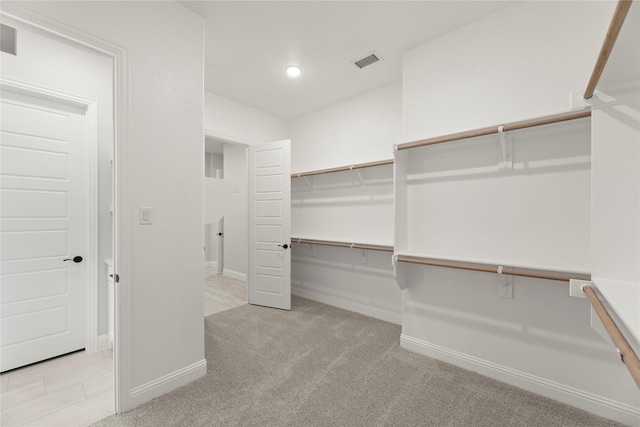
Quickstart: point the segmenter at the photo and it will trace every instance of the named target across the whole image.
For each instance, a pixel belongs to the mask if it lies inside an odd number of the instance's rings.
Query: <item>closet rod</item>
[[[403,262],[434,266],[451,268],[494,273],[499,273],[499,267],[494,267],[476,266],[445,262],[411,258],[400,256],[397,259],[398,262]],[[564,281],[568,281],[571,279],[579,279],[584,280],[584,278],[564,275],[529,272],[524,272],[507,269],[502,269],[502,274],[517,276],[527,277],[551,280]]]
[[[626,366],[633,379],[640,390],[640,360],[619,329],[615,322],[611,317],[594,290],[591,286],[585,285],[582,289],[588,298],[619,353],[622,361]]]
[[[586,89],[583,95],[584,99],[590,99],[593,95],[599,80],[603,72],[621,29],[630,8],[632,4],[632,0],[619,0],[618,2],[608,29],[596,62]]]
[[[392,160],[386,160],[382,161],[379,161],[339,167],[327,169],[306,172],[298,173],[291,174],[291,178],[295,178],[307,176],[318,175],[336,172],[346,171],[371,167],[388,165],[392,165],[394,161]]]
[[[356,243],[352,243],[332,241],[316,240],[296,238],[291,238],[292,243],[303,243],[316,245],[320,245],[340,247],[358,249],[372,250],[381,251],[392,252],[394,251],[393,247],[388,246],[374,245]]]
[[[502,126],[497,126],[448,135],[402,144],[396,146],[396,150],[402,150],[437,144],[488,135],[500,133],[500,128],[503,131],[510,131],[549,124],[556,123],[589,117],[591,116],[591,110],[582,111],[543,118],[509,124]]]

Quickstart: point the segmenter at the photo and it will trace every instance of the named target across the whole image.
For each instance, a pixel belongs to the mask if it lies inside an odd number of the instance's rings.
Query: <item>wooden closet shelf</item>
[[[589,81],[583,95],[584,99],[590,99],[593,95],[602,74],[604,70],[626,17],[632,4],[632,0],[619,0],[618,2],[604,40]]]
[[[535,278],[560,281],[568,281],[572,279],[587,280],[591,280],[589,275],[574,273],[551,273],[536,271],[529,271],[532,269],[526,269],[527,271],[521,271],[507,268],[503,268],[500,272],[500,266],[492,265],[480,265],[476,263],[471,264],[464,261],[457,262],[445,261],[432,258],[423,258],[398,255],[396,259],[399,262],[412,263],[425,265],[476,271],[492,273]]]
[[[524,121],[508,124],[500,126],[496,126],[443,136],[396,145],[396,150],[403,150],[438,144],[488,135],[538,126],[562,122],[589,117],[591,116],[591,110],[576,112]]]
[[[292,236],[291,241],[293,243],[303,243],[315,245],[319,245],[339,247],[357,249],[370,250],[392,252],[395,250],[392,246],[374,245],[371,244],[353,243],[334,241],[316,240],[312,239],[294,238]]]
[[[311,171],[291,174],[291,178],[296,178],[308,176],[318,175],[351,170],[373,167],[391,165],[395,162],[391,159],[391,160],[378,161],[374,162],[364,163],[347,166]]]

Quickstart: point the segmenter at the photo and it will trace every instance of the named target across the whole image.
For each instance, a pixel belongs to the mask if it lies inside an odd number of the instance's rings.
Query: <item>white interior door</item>
[[[86,256],[89,243],[87,198],[88,182],[86,151],[86,121],[83,109],[9,91],[1,91],[0,148],[1,156],[0,189],[2,202],[0,210],[1,262],[0,296],[1,314],[0,370],[4,371],[80,349],[85,348],[85,332],[86,288],[88,284],[88,263],[72,259],[78,256]]]
[[[290,140],[249,146],[249,273],[248,277],[249,303],[282,309],[290,310],[291,304],[290,207]]]

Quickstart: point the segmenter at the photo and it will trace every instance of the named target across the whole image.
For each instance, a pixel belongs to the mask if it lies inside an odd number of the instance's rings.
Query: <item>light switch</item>
[[[148,207],[140,207],[139,210],[139,224],[142,225],[151,225],[152,223],[152,208]]]

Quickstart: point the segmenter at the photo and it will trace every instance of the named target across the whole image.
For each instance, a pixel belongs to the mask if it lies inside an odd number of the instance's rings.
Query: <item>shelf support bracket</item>
[[[354,169],[354,166],[350,166],[350,170],[356,173],[357,176],[360,182],[361,187],[361,191],[365,191],[366,189],[366,181],[364,176],[364,172],[362,172],[358,169]]]
[[[506,132],[504,130],[504,126],[498,126],[498,133],[500,141],[501,150],[502,156],[502,160],[498,166],[498,170],[513,169],[512,158],[512,151],[511,142],[508,140]]]
[[[310,179],[310,178],[306,176],[302,176],[306,182],[308,186],[311,191],[314,191],[313,180],[313,178]]]
[[[507,275],[503,274],[503,266],[499,266],[497,270],[498,278],[498,296],[504,298],[513,299],[513,286],[512,277]]]

